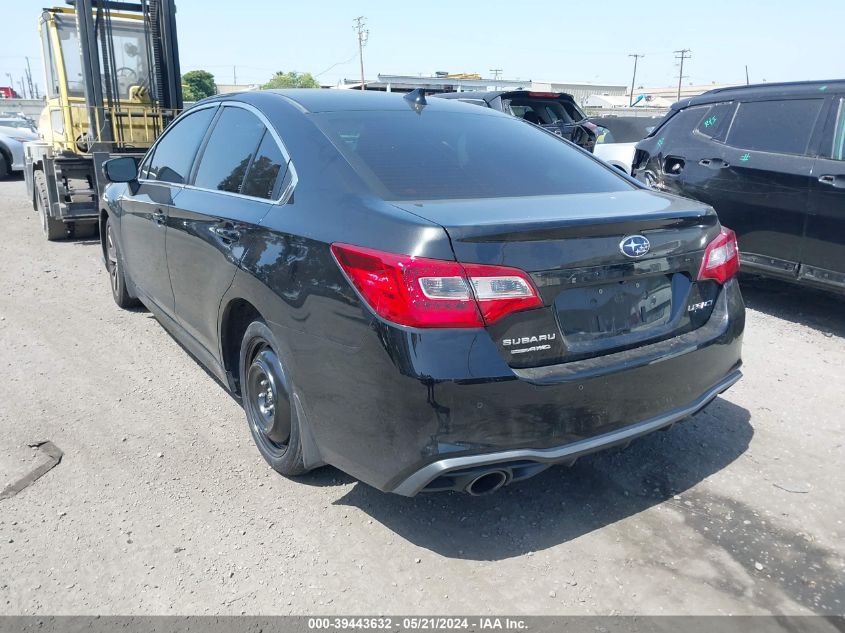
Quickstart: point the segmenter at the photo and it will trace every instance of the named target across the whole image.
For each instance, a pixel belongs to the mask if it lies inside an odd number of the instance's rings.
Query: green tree
[[[294,71],[287,72],[277,71],[269,81],[261,86],[262,89],[297,88],[319,88],[320,86],[316,79],[309,73],[301,73]]]
[[[214,76],[209,72],[202,70],[196,70],[185,73],[182,77],[183,100],[190,102],[199,100],[217,93],[216,85]]]

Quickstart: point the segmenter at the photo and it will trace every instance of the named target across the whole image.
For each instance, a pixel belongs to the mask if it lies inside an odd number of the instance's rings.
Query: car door
[[[250,242],[250,234],[272,207],[271,201],[279,174],[287,165],[277,142],[258,112],[240,105],[228,104],[222,107],[197,161],[191,183],[180,192],[174,201],[169,218],[166,251],[171,285],[174,293],[176,318],[186,331],[210,353],[217,349],[217,320],[220,301],[234,278],[238,264]]]
[[[801,276],[845,288],[845,96],[837,96],[832,101],[822,133],[819,155],[813,168],[813,177],[810,182],[810,197],[805,239],[806,243]]]
[[[719,165],[720,177],[712,202],[723,224],[736,231],[743,261],[756,267],[786,275],[796,275],[801,259],[810,183],[814,158],[808,154],[808,145],[823,104],[824,98],[792,98],[740,102],[729,129]]]
[[[166,258],[166,235],[167,217],[175,197],[187,180],[197,150],[211,123],[216,106],[189,113],[176,121],[165,133],[145,160],[140,172],[138,184],[134,191],[128,190],[121,202],[120,230],[122,253],[131,279],[143,294],[170,317],[174,310],[174,298],[170,283]]]
[[[713,205],[718,213],[719,197],[726,168],[728,164],[724,157],[724,140],[736,107],[736,102],[721,102],[703,106],[689,108],[685,114],[688,116],[689,132],[685,137],[668,139],[665,147],[666,153],[662,163],[662,170],[667,180],[676,179],[678,190],[684,195]]]

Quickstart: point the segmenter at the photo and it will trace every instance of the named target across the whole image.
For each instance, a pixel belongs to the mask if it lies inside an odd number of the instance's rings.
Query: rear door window
[[[845,161],[845,99],[840,99],[839,101],[835,124],[832,151],[830,156],[835,160]]]
[[[778,153],[800,155],[805,154],[810,138],[823,103],[823,99],[792,99],[767,101],[745,102],[739,105],[728,134],[727,143],[738,148]]]
[[[268,199],[272,198],[280,173],[287,169],[287,162],[278,144],[268,130],[264,136],[246,175],[241,192],[245,195]]]
[[[266,129],[264,125],[255,115],[243,108],[226,106],[216,123],[201,157],[194,181],[194,185],[201,188],[237,193],[241,193],[244,177]]]
[[[178,184],[185,183],[198,148],[207,131],[216,110],[212,107],[203,109],[186,115],[173,124],[157,144],[149,164],[146,174],[141,174],[148,179]]]
[[[720,103],[710,107],[702,117],[695,130],[695,132],[701,135],[723,141],[729,127],[735,108],[735,103]]]

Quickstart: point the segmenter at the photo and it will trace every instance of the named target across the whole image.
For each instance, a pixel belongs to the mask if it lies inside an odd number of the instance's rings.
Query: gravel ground
[[[113,304],[96,241],[46,243],[20,180],[0,182],[0,214],[5,236],[0,263],[0,488],[43,459],[27,445],[48,438],[64,451],[63,461],[29,488],[0,504],[0,614],[303,614],[307,613],[414,614],[678,614],[845,613],[845,518],[843,424],[845,394],[845,300],[758,279],[742,281],[749,310],[744,352],[746,378],[693,419],[634,443],[628,450],[587,457],[570,469],[558,467],[485,498],[445,493],[408,499],[382,494],[329,467],[294,481],[271,472],[253,446],[240,408],[145,311],[123,312]]]

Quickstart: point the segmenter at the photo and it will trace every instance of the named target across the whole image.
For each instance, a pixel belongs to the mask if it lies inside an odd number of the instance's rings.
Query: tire
[[[131,294],[128,289],[124,267],[117,242],[114,238],[113,228],[110,219],[106,219],[103,239],[105,245],[106,265],[109,276],[113,299],[120,308],[127,309],[139,305],[138,299]]]
[[[251,435],[261,455],[273,469],[285,476],[295,476],[307,472],[303,458],[300,423],[292,397],[293,389],[289,373],[285,371],[278,355],[278,346],[269,328],[262,321],[254,321],[247,328],[241,343],[239,370],[242,401]]]
[[[11,173],[9,163],[5,155],[0,151],[0,179],[4,179],[8,177]]]
[[[39,170],[34,172],[33,178],[36,202],[36,208],[39,214],[41,221],[42,230],[48,241],[55,241],[63,239],[67,236],[67,229],[64,223],[49,216],[48,212],[49,204],[49,199],[47,189],[47,181],[44,172]]]

